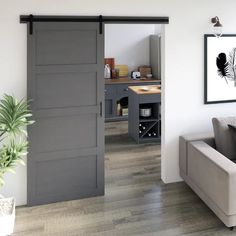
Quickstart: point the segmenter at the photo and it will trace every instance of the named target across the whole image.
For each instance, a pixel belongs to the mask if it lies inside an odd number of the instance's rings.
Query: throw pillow
[[[228,124],[228,126],[230,130],[234,141],[234,145],[236,145],[236,125],[232,125]]]
[[[236,146],[233,138],[232,131],[230,131],[230,129],[228,125],[235,125],[236,128],[236,117],[226,117],[224,118],[213,118],[212,120],[214,132],[216,148],[220,153],[232,160],[233,159],[235,159],[236,155]]]

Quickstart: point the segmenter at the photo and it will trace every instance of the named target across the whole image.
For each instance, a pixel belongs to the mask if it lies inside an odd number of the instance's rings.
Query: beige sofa
[[[213,134],[199,134],[197,135],[186,135],[180,137],[180,175],[195,192],[224,223],[228,227],[232,227],[236,225],[236,164],[216,150],[215,140]],[[225,125],[224,129],[227,129]]]

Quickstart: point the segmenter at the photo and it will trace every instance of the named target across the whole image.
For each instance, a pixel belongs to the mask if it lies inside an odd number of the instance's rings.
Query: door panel
[[[84,156],[80,157],[73,157],[69,158],[61,159],[56,162],[53,160],[45,162],[37,162],[37,176],[38,176],[36,184],[37,188],[36,187],[38,196],[43,196],[46,194],[60,194],[60,192],[68,191],[75,192],[80,188],[82,188],[85,190],[89,189],[91,190],[97,187],[96,176],[96,163],[97,159],[96,156]],[[88,171],[92,173],[89,176],[87,173]],[[78,181],[70,181],[75,178]],[[48,175],[50,177],[48,180]]]
[[[45,74],[41,74],[36,77],[36,88],[37,104],[37,108],[43,109],[44,108],[59,108],[71,106],[75,107],[82,106],[97,105],[97,95],[96,91],[97,81],[97,76],[96,72],[79,73],[79,72],[75,73],[73,72],[71,73],[65,73]],[[91,96],[87,96],[88,93]],[[80,83],[77,82],[80,81]]]
[[[36,123],[28,129],[29,138],[28,171],[28,205],[34,205],[101,195],[104,194],[104,121],[103,113],[104,87],[103,68],[104,54],[104,40],[103,35],[99,33],[99,23],[51,22],[35,22],[33,35],[28,34],[28,98],[32,99],[31,108]]]
[[[97,114],[82,114],[78,116],[74,116],[52,117],[48,118],[40,119],[40,123],[35,123],[34,131],[35,135],[35,139],[33,137],[32,141],[35,140],[35,150],[38,152],[45,152],[62,150],[84,148],[93,147],[97,147],[97,137],[94,133],[94,130],[97,130],[96,124],[97,118]]]
[[[40,30],[37,36],[36,55],[37,55],[36,59],[37,65],[59,65],[82,64],[96,64],[96,56],[97,50],[96,46],[97,38],[97,32],[93,30],[89,30],[84,29],[79,31],[76,29],[65,29],[53,30]]]

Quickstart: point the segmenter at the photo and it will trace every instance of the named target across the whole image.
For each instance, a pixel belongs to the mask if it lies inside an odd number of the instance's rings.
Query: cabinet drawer
[[[161,101],[161,94],[149,94],[148,96],[146,95],[140,95],[138,96],[138,100],[139,104],[152,103],[160,103]]]
[[[105,85],[104,93],[105,97],[105,99],[108,99],[116,96],[115,93],[116,95],[116,90],[115,86],[109,85]]]
[[[128,89],[129,85],[127,84],[125,85],[121,85],[117,86],[117,95],[120,97],[124,97],[128,96]]]

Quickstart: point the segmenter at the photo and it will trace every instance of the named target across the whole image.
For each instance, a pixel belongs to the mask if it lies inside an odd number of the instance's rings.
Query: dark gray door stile
[[[99,32],[99,23],[57,22],[35,22],[33,34],[28,34],[28,80],[27,87],[28,99],[32,100],[31,107],[36,123],[28,128],[29,140],[29,149],[27,169],[27,201],[29,206],[34,205],[101,195],[104,193],[104,98],[103,60],[104,56],[104,37]]]

